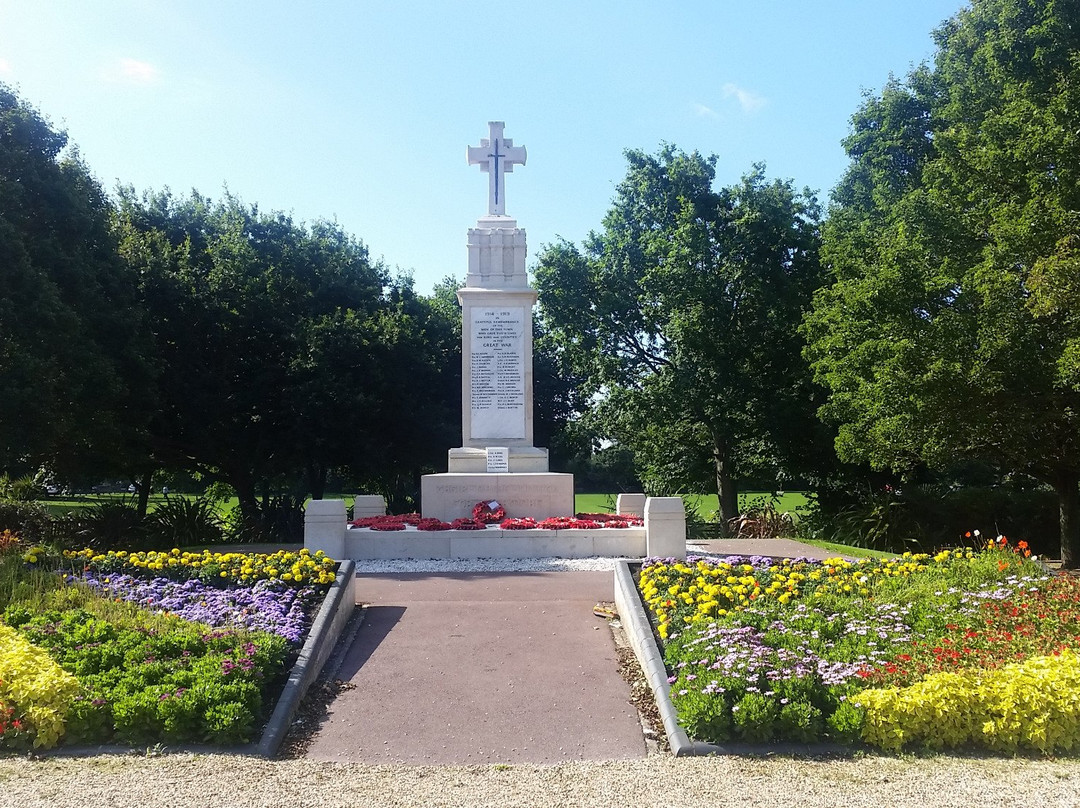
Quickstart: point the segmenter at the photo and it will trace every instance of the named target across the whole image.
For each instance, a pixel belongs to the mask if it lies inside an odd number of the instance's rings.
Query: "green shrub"
[[[254,516],[242,514],[239,507],[230,512],[224,521],[224,531],[226,539],[231,542],[242,543],[294,543],[303,541],[304,498],[282,495],[259,502],[259,513]]]
[[[63,669],[76,675],[83,688],[82,698],[72,700],[69,731],[72,739],[87,743],[103,743],[111,740],[138,745],[163,741],[235,743],[251,740],[259,719],[265,717],[269,708],[267,701],[285,673],[289,653],[287,641],[270,633],[217,630],[171,617],[168,631],[116,624],[96,616],[86,609],[50,610],[35,615],[16,605],[5,611],[5,620],[18,624],[22,637],[47,650]]]
[[[1035,555],[1055,555],[1058,550],[1057,501],[1053,491],[1042,488],[1024,488],[1008,485],[988,487],[967,486],[956,488],[928,484],[906,486],[900,491],[885,491],[848,497],[842,500],[818,498],[808,514],[799,519],[795,529],[799,537],[893,552],[930,551],[942,546],[953,545],[967,532],[979,527],[988,536],[1003,534],[1015,539],[1026,539]]]
[[[0,499],[0,531],[8,530],[17,535],[24,541],[31,543],[43,541],[48,537],[51,524],[51,520],[47,511],[40,505],[34,502],[26,502],[9,499]]]
[[[146,523],[147,542],[144,549],[159,549],[219,543],[222,538],[222,524],[213,501],[202,498],[192,500],[185,497],[174,496],[168,498],[148,516]]]
[[[0,475],[0,498],[10,500],[27,503],[36,501],[44,497],[46,493],[43,481],[43,474],[39,472],[38,474],[29,474],[16,478],[12,478],[6,473]]]
[[[78,546],[92,548],[101,552],[117,549],[133,549],[142,547],[145,543],[147,535],[147,521],[145,517],[140,516],[136,507],[120,502],[103,502],[72,516],[71,527],[74,532],[72,539]]]

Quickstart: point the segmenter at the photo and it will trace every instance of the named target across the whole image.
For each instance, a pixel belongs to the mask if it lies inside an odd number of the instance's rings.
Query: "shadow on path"
[[[403,606],[380,606],[368,605],[366,609],[364,621],[344,657],[337,677],[343,680],[351,680],[385,639],[395,625],[399,623],[407,609]]]

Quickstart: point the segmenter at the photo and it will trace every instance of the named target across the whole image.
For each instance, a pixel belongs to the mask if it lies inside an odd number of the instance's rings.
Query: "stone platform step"
[[[367,528],[351,528],[345,531],[344,558],[356,560],[375,560],[405,558],[420,559],[522,558],[555,557],[571,558],[604,557],[643,558],[646,554],[647,540],[645,527],[586,529],[540,530],[504,530],[495,526],[481,530],[419,531],[412,527],[401,531],[378,531]]]

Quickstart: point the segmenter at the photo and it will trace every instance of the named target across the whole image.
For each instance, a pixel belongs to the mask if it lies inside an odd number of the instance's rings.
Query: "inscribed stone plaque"
[[[519,307],[478,307],[471,308],[471,338],[470,342],[471,382],[471,431],[473,439],[499,438],[522,439],[526,437],[525,388],[525,337],[526,309]]]
[[[486,467],[487,473],[509,473],[509,447],[486,447]]]

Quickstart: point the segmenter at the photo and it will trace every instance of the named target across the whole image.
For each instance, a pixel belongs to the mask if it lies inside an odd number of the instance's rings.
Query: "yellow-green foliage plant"
[[[865,690],[852,697],[853,702],[864,709],[863,741],[893,752],[908,746],[941,749],[970,745],[1008,753],[1036,750],[1044,754],[1080,749],[1080,655],[1066,647],[1054,655],[1034,657],[993,670],[971,670],[931,674],[908,687]]]
[[[12,708],[30,737],[34,748],[52,748],[63,735],[65,717],[81,687],[76,678],[61,668],[46,652],[23,639],[16,630],[0,623],[0,703]]]

